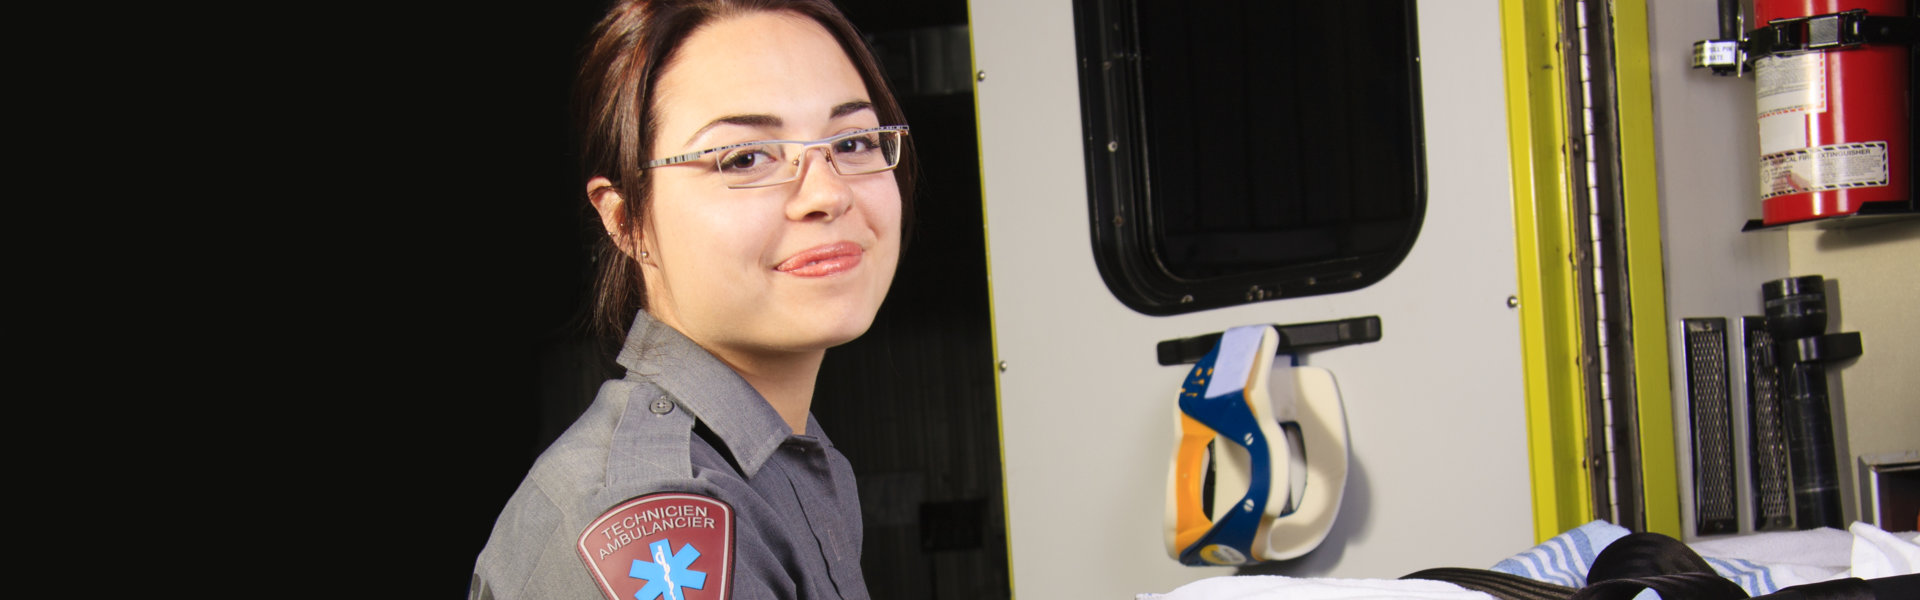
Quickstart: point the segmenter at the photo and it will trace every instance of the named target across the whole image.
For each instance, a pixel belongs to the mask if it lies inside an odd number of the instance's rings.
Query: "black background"
[[[534,3],[63,6],[59,15],[30,7],[15,16],[22,52],[9,86],[15,147],[8,200],[9,375],[23,376],[8,393],[26,510],[35,551],[42,561],[107,560],[119,575],[61,578],[76,590],[129,581],[225,594],[461,597],[496,516],[537,455],[583,405],[601,367],[577,358],[594,235],[570,138],[569,91],[582,38],[607,5],[599,0]],[[922,163],[917,225],[888,300],[867,337],[828,354],[814,410],[861,477],[869,587],[877,597],[1003,597],[1008,593],[972,98],[964,93],[903,98]],[[966,23],[965,3],[841,0],[843,11],[870,35]]]
[[[174,193],[211,190],[203,207],[171,211],[175,240],[195,274],[157,276],[148,289],[184,318],[155,336],[206,338],[218,349],[190,358],[153,359],[172,387],[202,387],[213,392],[170,443],[180,445],[210,487],[189,503],[216,527],[187,526],[181,536],[240,534],[228,545],[234,562],[326,564],[324,580],[366,582],[375,596],[460,597],[495,517],[536,456],[585,401],[576,395],[598,377],[569,358],[581,352],[580,312],[586,308],[590,244],[599,233],[583,199],[570,132],[569,94],[580,43],[607,3],[572,1],[507,5],[321,6],[169,17],[189,22],[166,33],[169,62],[192,68],[159,68],[151,75],[174,94],[169,111],[195,116],[157,127],[197,148],[166,143]],[[927,450],[926,433],[876,422],[900,416],[855,406],[815,407],[865,481],[872,461],[907,448],[967,465],[965,493],[916,497],[937,511],[966,506],[976,561],[959,568],[968,587],[1005,590],[1005,557],[993,418],[971,97],[906,100],[923,156],[942,152],[919,142],[920,136],[965,139],[955,173],[922,172],[922,218],[888,304],[861,349],[836,350],[822,376],[822,393],[883,391],[903,400],[904,378],[966,370],[941,387],[968,399],[914,401],[913,421],[938,429],[953,421],[944,409],[967,410],[962,441]],[[862,0],[840,5],[868,33],[966,22],[963,2],[909,6]],[[867,570],[875,595],[931,596],[937,558],[930,551],[907,569]],[[931,534],[907,524],[900,532],[869,526],[869,555],[880,540],[917,550]],[[841,363],[893,355],[894,380],[849,377]],[[945,484],[949,474],[929,472],[927,490]],[[852,433],[885,429],[864,447]],[[928,210],[929,196],[954,210]],[[169,470],[161,482],[187,479]]]

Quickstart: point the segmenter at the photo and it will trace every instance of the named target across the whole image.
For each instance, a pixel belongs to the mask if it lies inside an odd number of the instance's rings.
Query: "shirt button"
[[[663,396],[651,403],[650,408],[651,412],[658,415],[664,415],[670,413],[675,405]]]

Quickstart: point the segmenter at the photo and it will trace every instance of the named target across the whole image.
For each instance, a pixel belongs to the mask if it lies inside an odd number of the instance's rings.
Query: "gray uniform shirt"
[[[862,531],[857,494],[850,466],[809,414],[806,435],[794,435],[776,411],[736,373],[683,335],[642,313],[637,317],[617,362],[628,369],[625,378],[604,383],[591,407],[541,455],[496,522],[489,541],[476,562],[470,599],[590,599],[604,596],[576,548],[582,532],[603,513],[629,499],[660,492],[685,492],[720,499],[734,511],[731,598],[868,598],[860,565]]]

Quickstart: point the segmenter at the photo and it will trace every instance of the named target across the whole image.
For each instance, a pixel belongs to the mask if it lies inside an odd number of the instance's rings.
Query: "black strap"
[[[1863,580],[1873,592],[1875,598],[1881,600],[1890,600],[1920,598],[1920,573]]]
[[[1575,592],[1574,588],[1563,586],[1508,573],[1481,569],[1457,568],[1448,567],[1422,570],[1405,576],[1400,579],[1419,579],[1449,582],[1466,589],[1483,592],[1501,600],[1565,600]]]
[[[1754,600],[1900,600],[1920,598],[1920,574],[1914,574],[1864,580],[1857,578],[1847,578],[1789,587],[1770,594],[1755,597]]]
[[[1791,18],[1776,19],[1750,33],[1742,45],[1750,61],[1775,54],[1790,54],[1822,49],[1852,47],[1862,44],[1913,44],[1920,35],[1920,18],[1901,15],[1870,15],[1862,8],[1835,13]]]
[[[1410,574],[1402,579],[1428,579],[1450,582],[1467,589],[1484,592],[1502,600],[1630,600],[1644,589],[1654,589],[1667,599],[1708,600],[1739,600],[1749,597],[1738,585],[1716,574],[1708,563],[1679,541],[1658,533],[1634,533],[1623,537],[1609,545],[1596,557],[1588,575],[1589,586],[1578,590],[1510,574],[1478,569],[1446,568],[1430,569]]]
[[[1595,558],[1588,574],[1588,585],[1578,590],[1513,574],[1480,569],[1456,568],[1425,569],[1400,578],[1445,581],[1466,589],[1483,592],[1501,600],[1630,600],[1646,589],[1652,589],[1668,600],[1737,600],[1749,598],[1746,592],[1733,582],[1719,576],[1705,560],[1678,540],[1656,533],[1632,533],[1611,543]],[[1789,587],[1752,600],[1911,600],[1920,597],[1920,574],[1870,579],[1848,578]]]
[[[1629,534],[1607,546],[1595,559],[1588,573],[1589,585],[1573,595],[1572,600],[1630,600],[1644,589],[1654,589],[1667,599],[1739,600],[1749,597],[1737,584],[1718,575],[1707,562],[1691,549],[1674,538],[1659,533],[1639,532]]]
[[[1736,584],[1715,574],[1691,573],[1670,574],[1610,580],[1591,584],[1575,593],[1569,600],[1631,600],[1646,589],[1652,589],[1659,593],[1661,598],[1696,600],[1742,600],[1748,598],[1746,592]]]
[[[1657,533],[1640,532],[1628,534],[1608,545],[1594,560],[1586,577],[1590,584],[1612,580],[1686,573],[1714,574],[1712,567],[1694,551],[1673,538]]]

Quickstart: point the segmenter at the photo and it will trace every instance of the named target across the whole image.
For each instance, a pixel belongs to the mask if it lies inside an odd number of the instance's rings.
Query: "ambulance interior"
[[[857,471],[865,526],[864,569],[874,598],[1131,598],[1230,575],[1389,580],[1430,567],[1487,568],[1594,520],[1700,543],[1863,522],[1912,543],[1920,497],[1920,319],[1920,222],[1912,186],[1912,45],[1890,45],[1905,61],[1890,88],[1906,113],[1876,155],[1903,195],[1854,213],[1763,223],[1762,128],[1755,117],[1757,74],[1693,67],[1696,42],[1723,39],[1720,4],[1732,4],[1739,33],[1756,31],[1753,2],[1578,0],[1378,0],[1320,3],[1129,0],[839,1],[880,56],[911,120],[920,176],[910,240],[892,293],[868,335],[827,355],[813,410]],[[1759,487],[1749,356],[1768,311],[1762,285],[1791,278],[1824,294],[1825,328],[1805,333],[1825,380],[1833,508],[1839,520],[1780,514]],[[1277,452],[1250,476],[1247,451],[1220,437],[1203,462],[1178,461],[1183,435],[1212,432],[1181,401],[1197,362],[1227,359],[1233,343],[1265,356],[1240,372],[1272,375],[1245,403],[1285,394],[1297,426],[1259,430]],[[1205,551],[1194,541],[1285,465],[1261,488],[1273,510],[1257,531],[1300,530],[1237,550]],[[540,435],[554,436],[590,398],[597,372],[552,377]]]

